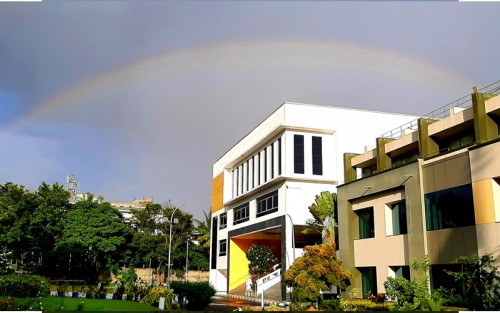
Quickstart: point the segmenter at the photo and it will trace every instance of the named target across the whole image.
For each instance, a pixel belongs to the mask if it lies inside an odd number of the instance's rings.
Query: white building
[[[249,275],[245,253],[253,243],[270,247],[283,269],[287,269],[301,253],[303,246],[322,242],[320,236],[305,236],[301,232],[307,219],[311,218],[308,208],[314,201],[316,195],[323,191],[336,192],[336,186],[343,177],[343,153],[356,150],[360,147],[373,143],[374,138],[386,130],[414,120],[416,116],[286,102],[221,157],[213,166],[212,221],[210,268],[210,281],[219,293],[231,293],[241,289]],[[286,296],[285,286],[281,286],[281,298]],[[295,252],[292,243],[293,236],[295,240]]]

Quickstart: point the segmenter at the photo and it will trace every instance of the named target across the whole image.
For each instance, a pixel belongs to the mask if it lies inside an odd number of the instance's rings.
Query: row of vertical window
[[[304,135],[294,135],[294,173],[299,174],[305,174],[305,160]],[[323,175],[322,149],[322,137],[312,136],[312,171],[313,175]]]
[[[238,196],[261,185],[282,174],[282,164],[281,160],[282,156],[282,151],[281,138],[280,138],[252,157],[241,164],[232,171],[233,189],[233,198]]]
[[[475,221],[473,197],[472,186],[469,184],[430,193],[424,195],[425,203],[426,225],[427,231],[468,226],[475,225]],[[390,205],[392,226],[392,235],[407,234],[407,213],[405,201],[401,201]],[[375,235],[374,210],[372,206],[371,207],[355,211],[358,216],[359,226],[359,239],[373,238]]]
[[[257,212],[256,217],[260,217],[277,211],[279,203],[278,202],[278,190],[276,190],[256,199],[257,205]],[[233,209],[233,225],[235,225],[248,221],[250,217],[249,214],[249,203],[246,203]],[[223,229],[227,227],[227,211],[219,215],[219,229]]]
[[[392,233],[387,235],[398,235],[407,234],[407,220],[406,205],[405,201],[401,201],[389,205],[391,217],[392,227]],[[375,238],[374,208],[372,207],[361,209],[362,210],[356,210],[356,214],[358,215],[359,227],[359,239]]]

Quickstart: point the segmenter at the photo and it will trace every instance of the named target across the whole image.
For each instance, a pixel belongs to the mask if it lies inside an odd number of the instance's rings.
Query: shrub
[[[340,301],[339,299],[330,299],[328,300],[322,300],[319,305],[319,308],[328,311],[339,311],[341,310]]]
[[[385,311],[392,310],[397,307],[395,303],[388,302],[386,303],[375,303],[369,300],[340,300],[340,309],[343,311]]]
[[[150,289],[148,293],[144,296],[140,302],[145,304],[148,305],[157,307],[159,304],[160,298],[163,297],[165,298],[165,309],[168,310],[172,309],[171,304],[174,297],[172,290],[162,286],[155,286]]]
[[[211,297],[215,294],[215,290],[209,283],[205,282],[182,282],[176,281],[170,283],[170,286],[179,297],[186,297],[188,302],[185,309],[192,310],[200,310],[207,306],[211,301]]]
[[[18,275],[13,274],[9,275],[0,276],[0,296],[25,297],[38,297],[49,293],[49,286],[48,281],[44,278],[40,276],[34,275]]]

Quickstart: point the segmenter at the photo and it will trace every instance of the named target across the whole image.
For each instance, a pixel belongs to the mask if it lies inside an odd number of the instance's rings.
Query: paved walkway
[[[207,312],[226,311],[233,311],[239,308],[250,307],[260,307],[260,303],[254,301],[250,301],[242,299],[230,297],[220,296],[212,296],[212,302],[202,311]]]

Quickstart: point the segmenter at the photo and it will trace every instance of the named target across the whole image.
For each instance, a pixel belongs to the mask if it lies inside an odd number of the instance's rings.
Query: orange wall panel
[[[219,210],[223,209],[223,195],[224,179],[224,175],[222,172],[221,174],[214,178],[212,184],[212,213],[213,213]]]

